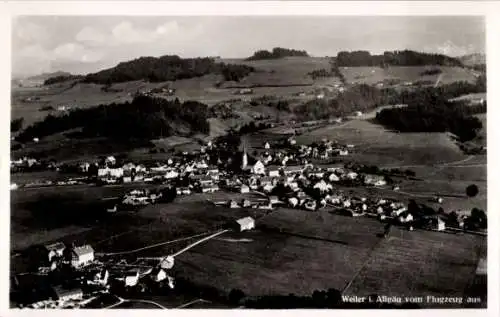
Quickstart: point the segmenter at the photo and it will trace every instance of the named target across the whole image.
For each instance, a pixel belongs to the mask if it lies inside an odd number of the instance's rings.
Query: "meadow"
[[[477,79],[473,72],[467,69],[458,67],[430,66],[391,66],[385,69],[378,67],[340,67],[341,72],[349,84],[356,83],[375,84],[387,80],[394,80],[403,83],[407,82],[428,81],[434,83],[438,81],[443,84],[446,84],[458,81],[464,81],[473,82]],[[437,68],[441,70],[441,74],[426,75],[422,74],[424,71]]]

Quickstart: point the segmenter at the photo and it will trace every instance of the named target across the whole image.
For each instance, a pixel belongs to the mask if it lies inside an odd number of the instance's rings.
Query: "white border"
[[[497,162],[500,158],[494,140],[500,137],[500,131],[495,126],[499,115],[500,96],[498,90],[500,86],[500,51],[500,3],[493,1],[390,1],[357,2],[295,1],[291,2],[279,1],[220,1],[216,2],[200,1],[171,2],[149,1],[140,2],[122,1],[22,1],[0,3],[0,37],[3,49],[0,60],[1,96],[2,100],[1,107],[2,132],[0,138],[3,153],[0,157],[0,176],[1,186],[0,197],[1,211],[0,231],[3,236],[0,240],[2,255],[0,266],[1,285],[0,294],[0,316],[32,316],[37,315],[60,316],[75,315],[79,316],[90,315],[100,316],[104,311],[89,311],[75,310],[53,311],[9,310],[8,294],[9,248],[10,211],[9,166],[10,78],[11,59],[10,42],[11,17],[17,15],[98,15],[195,16],[228,15],[232,16],[269,15],[300,15],[304,16],[353,15],[476,15],[487,16],[488,104],[488,162]],[[165,312],[146,310],[146,314],[174,314],[178,316],[197,316],[201,313],[216,316],[233,314],[244,315],[271,314],[275,316],[289,314],[300,316],[320,315],[361,316],[390,316],[402,314],[410,316],[423,316],[441,314],[460,316],[472,314],[477,315],[499,316],[499,287],[500,281],[498,277],[499,263],[498,231],[500,206],[495,194],[499,193],[500,169],[488,166],[488,191],[493,194],[488,199],[489,220],[488,263],[489,282],[488,287],[488,310],[429,310],[393,311],[370,310],[354,311],[350,310],[333,312],[326,310],[317,311],[305,310],[282,311],[216,310],[205,311],[197,310],[180,310]],[[138,310],[110,310],[105,314],[119,316],[145,313]]]

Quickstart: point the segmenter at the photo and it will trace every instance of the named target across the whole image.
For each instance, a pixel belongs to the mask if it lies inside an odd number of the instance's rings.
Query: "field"
[[[467,69],[456,67],[445,67],[441,66],[437,67],[409,66],[392,66],[384,70],[382,67],[340,67],[340,70],[346,79],[347,82],[351,84],[356,83],[375,84],[387,80],[395,80],[403,83],[407,82],[426,81],[430,81],[436,83],[439,76],[440,78],[439,83],[446,84],[458,81],[465,81],[474,82],[476,78],[473,71]],[[427,70],[437,68],[439,68],[442,72],[441,74],[429,75],[422,75],[421,73]]]
[[[465,289],[474,277],[481,245],[485,243],[485,238],[472,235],[458,235],[433,232],[411,232],[394,228],[389,237],[382,242],[373,252],[370,259],[363,268],[346,291],[346,294],[365,296],[376,293],[380,295],[393,296],[441,296],[458,297],[462,296]]]
[[[227,242],[220,239],[210,241],[179,256],[175,269],[176,273],[204,284],[213,285],[227,292],[234,288],[239,288],[249,295],[294,294],[310,295],[316,289],[336,288],[342,291],[347,287],[346,293],[359,295],[377,293],[387,295],[393,294],[418,295],[431,294],[445,296],[461,294],[474,275],[477,262],[476,249],[486,242],[483,237],[454,235],[421,231],[411,232],[394,229],[389,239],[382,239],[383,225],[375,220],[364,218],[352,218],[334,215],[322,212],[310,213],[298,210],[280,209],[257,223],[257,231],[237,234],[232,238],[245,239],[241,242]],[[270,232],[262,226],[279,228],[282,232]],[[443,283],[449,279],[452,284]],[[451,272],[458,273],[451,277]],[[215,273],[219,278],[213,279]]]

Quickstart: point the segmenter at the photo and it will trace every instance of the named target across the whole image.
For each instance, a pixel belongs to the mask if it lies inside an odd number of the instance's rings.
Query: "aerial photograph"
[[[11,309],[416,309],[487,308],[487,269],[486,22],[481,16],[33,16],[14,16],[11,31],[10,214],[10,275],[9,300]]]

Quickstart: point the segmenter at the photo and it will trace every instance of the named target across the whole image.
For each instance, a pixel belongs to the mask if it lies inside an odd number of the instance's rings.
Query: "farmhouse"
[[[325,192],[333,189],[332,185],[327,183],[323,180],[322,180],[318,182],[312,187],[315,189],[317,189],[321,191],[321,192]]]
[[[374,175],[368,174],[364,176],[364,183],[365,185],[382,186],[386,185],[387,183],[384,177],[385,176],[378,175]]]
[[[440,231],[444,231],[446,229],[445,222],[445,221],[438,216],[437,217],[433,217],[431,220],[431,228],[434,230]]]
[[[271,177],[279,177],[280,175],[280,171],[279,167],[275,166],[270,166],[268,169],[268,176]]]
[[[202,193],[213,193],[219,190],[219,189],[218,185],[214,184],[209,184],[211,185],[202,185],[201,189],[202,191]]]
[[[71,255],[71,265],[74,267],[81,267],[89,264],[94,261],[94,252],[93,248],[89,245],[86,245],[82,246],[73,248]]]
[[[55,257],[62,257],[63,255],[63,253],[66,247],[65,246],[62,242],[56,242],[56,243],[45,245],[45,249],[47,250],[48,254],[48,261],[50,262]]]
[[[244,218],[238,219],[236,222],[240,232],[248,230],[251,230],[255,228],[255,220],[251,217],[246,217]]]
[[[285,175],[290,175],[301,174],[303,171],[303,167],[301,166],[295,165],[297,166],[285,166],[283,170]]]
[[[124,278],[125,286],[134,286],[137,284],[139,277],[139,271],[136,269],[135,269],[127,272]]]
[[[165,271],[161,268],[154,268],[152,271],[150,277],[151,275],[152,280],[156,282],[160,282],[166,279],[167,277],[167,275]]]
[[[254,174],[261,175],[265,175],[265,167],[263,163],[259,159],[252,167],[251,172]]]

